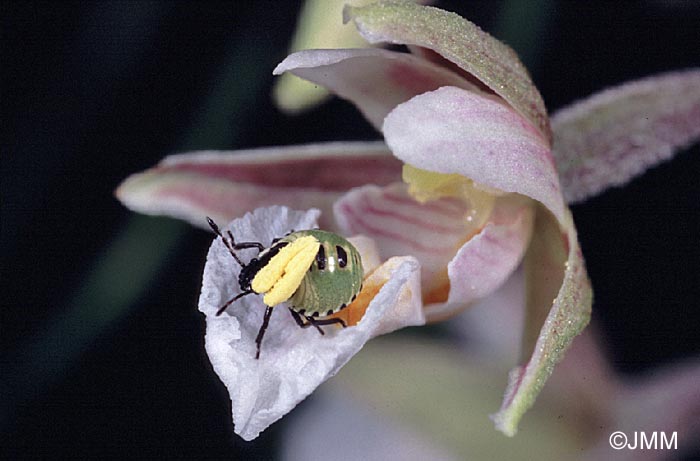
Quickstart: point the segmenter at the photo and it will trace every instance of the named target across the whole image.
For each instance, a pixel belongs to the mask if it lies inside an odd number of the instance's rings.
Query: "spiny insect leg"
[[[239,293],[232,298],[229,300],[218,309],[215,315],[218,316],[220,315],[225,311],[227,307],[237,300],[244,296],[255,293],[251,290],[250,290]]]
[[[273,307],[268,306],[265,312],[263,322],[256,338],[257,351],[255,359],[259,359],[260,353],[261,343],[265,332],[268,326],[270,318],[272,313]]]
[[[289,310],[292,316],[300,328],[307,328],[314,325],[321,335],[325,334],[319,326],[312,323],[313,322],[304,323],[304,321],[299,313],[290,308],[289,309]]]

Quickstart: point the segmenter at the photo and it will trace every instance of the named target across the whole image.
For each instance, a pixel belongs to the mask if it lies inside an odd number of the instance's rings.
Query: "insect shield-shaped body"
[[[238,280],[241,292],[220,307],[216,315],[220,315],[237,299],[250,294],[261,294],[267,307],[262,324],[256,339],[257,349],[256,358],[259,358],[262,339],[267,328],[273,307],[284,302],[289,301],[289,310],[298,325],[303,328],[313,326],[323,335],[322,326],[336,323],[346,327],[342,319],[330,316],[344,308],[355,299],[361,289],[364,272],[359,252],[351,243],[337,234],[320,230],[308,230],[292,232],[281,238],[275,239],[269,248],[258,242],[246,242],[236,243],[231,232],[227,232],[228,239],[222,235],[218,227],[211,219],[207,218],[210,226],[223,241],[233,257],[242,268]],[[256,258],[244,265],[236,251],[255,247],[259,252]]]

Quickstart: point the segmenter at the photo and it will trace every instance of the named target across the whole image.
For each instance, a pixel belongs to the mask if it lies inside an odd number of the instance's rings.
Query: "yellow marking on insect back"
[[[251,288],[257,293],[264,293],[263,302],[269,306],[274,306],[289,299],[298,288],[317,254],[320,244],[318,240],[312,236],[306,236],[297,239],[281,249],[278,254],[271,258],[267,265],[260,269],[252,281]]]

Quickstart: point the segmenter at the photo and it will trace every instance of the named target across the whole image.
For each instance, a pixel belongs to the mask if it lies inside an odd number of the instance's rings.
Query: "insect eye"
[[[339,267],[342,268],[346,267],[347,263],[347,254],[345,250],[340,246],[336,246],[336,250],[338,258],[339,263]]]
[[[325,250],[323,245],[320,245],[319,248],[318,252],[316,256],[316,261],[318,269],[319,270],[325,270],[326,266],[326,259]]]

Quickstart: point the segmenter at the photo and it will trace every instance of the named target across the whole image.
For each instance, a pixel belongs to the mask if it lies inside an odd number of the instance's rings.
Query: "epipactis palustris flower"
[[[346,7],[344,14],[368,41],[407,45],[411,53],[374,49],[306,50],[288,56],[273,73],[289,72],[320,85],[355,104],[384,137],[384,142],[333,143],[231,152],[199,152],[170,156],[153,169],[129,177],[116,192],[121,201],[134,210],[154,214],[169,214],[205,227],[205,214],[222,223],[256,208],[267,207],[232,222],[229,227],[239,241],[252,240],[268,243],[289,231],[317,226],[353,237],[364,260],[366,281],[352,327],[320,337],[314,330],[300,330],[286,312],[272,316],[260,359],[256,362],[254,338],[264,310],[261,300],[249,296],[217,318],[214,310],[235,293],[237,267],[220,240],[210,248],[199,306],[207,318],[206,347],[214,367],[231,394],[236,432],[249,441],[334,374],[371,337],[410,325],[449,318],[494,292],[522,263],[528,283],[520,365],[511,370],[502,406],[493,417],[498,429],[511,436],[571,342],[589,321],[592,295],[568,202],[585,199],[612,185],[620,185],[700,137],[700,73],[696,70],[668,74],[615,88],[566,109],[549,120],[541,97],[514,51],[456,14],[407,2],[382,2],[364,7]],[[321,210],[301,213],[274,206]]]

